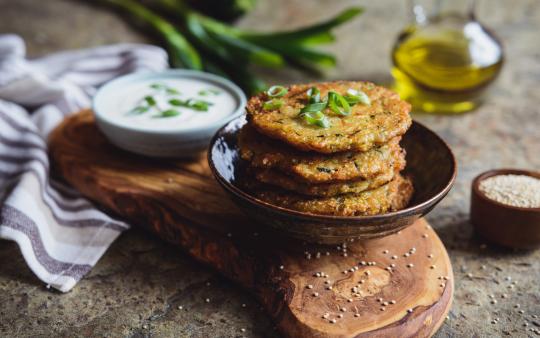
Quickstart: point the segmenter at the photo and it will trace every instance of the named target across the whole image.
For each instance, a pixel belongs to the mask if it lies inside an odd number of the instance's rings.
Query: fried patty
[[[400,210],[407,206],[413,194],[413,186],[411,180],[400,175],[397,175],[392,181],[375,189],[362,192],[358,194],[349,194],[332,197],[315,198],[311,198],[296,194],[287,193],[282,191],[271,189],[257,189],[253,190],[256,197],[268,203],[290,209],[315,214],[342,216],[360,216],[381,214],[387,212]]]
[[[260,170],[255,170],[254,175],[257,180],[264,183],[285,189],[289,191],[310,196],[329,197],[343,194],[358,193],[377,188],[391,181],[395,177],[395,172],[391,171],[378,175],[371,179],[332,183],[312,184],[299,181],[291,177],[276,170],[270,169],[264,169]]]
[[[374,147],[388,142],[392,139],[404,134],[412,122],[410,115],[410,104],[399,99],[398,94],[388,89],[366,82],[339,81],[335,82],[295,85],[288,88],[288,93],[281,98],[284,103],[280,108],[268,111],[263,108],[264,102],[270,99],[265,92],[251,98],[247,105],[248,120],[260,132],[270,137],[281,140],[303,151],[314,151],[327,154],[344,151],[367,151]],[[300,111],[307,103],[307,90],[312,87],[317,87],[321,93],[321,97],[326,97],[328,91],[333,90],[344,96],[349,89],[361,90],[366,93],[370,99],[371,105],[366,105],[359,103],[352,107],[350,115],[346,116],[338,116],[328,109],[324,111],[330,122],[330,127],[324,128],[307,124],[299,115]]]
[[[258,168],[274,168],[305,182],[318,183],[324,183],[355,180],[368,180],[378,176],[392,172],[397,168],[401,170],[405,165],[405,151],[399,147],[400,137],[392,138],[387,144],[376,147],[366,152],[349,152],[327,155],[323,155],[313,152],[305,152],[299,151],[279,141],[274,140],[259,133],[249,125],[245,125],[240,132],[239,141],[240,154],[243,159],[250,162],[251,166]]]

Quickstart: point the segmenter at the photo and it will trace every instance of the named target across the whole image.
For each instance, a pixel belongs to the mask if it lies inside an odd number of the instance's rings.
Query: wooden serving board
[[[55,172],[96,203],[131,222],[156,233],[167,241],[178,245],[197,260],[208,264],[254,294],[274,320],[284,336],[291,337],[429,337],[440,327],[451,305],[454,284],[451,266],[446,250],[437,235],[423,218],[402,232],[384,238],[360,242],[348,242],[345,256],[342,247],[328,247],[285,240],[263,230],[240,212],[212,177],[204,155],[192,161],[150,159],[127,153],[112,146],[97,129],[91,111],[83,111],[66,119],[50,136],[50,154]]]

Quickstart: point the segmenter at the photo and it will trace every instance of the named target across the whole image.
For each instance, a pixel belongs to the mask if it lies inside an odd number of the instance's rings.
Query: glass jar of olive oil
[[[498,39],[475,18],[475,0],[435,0],[429,1],[409,0],[413,23],[400,34],[392,52],[393,69],[392,73],[395,80],[394,89],[400,94],[401,98],[410,102],[416,111],[445,114],[456,114],[472,110],[482,103],[487,87],[495,80],[503,64],[503,49]]]

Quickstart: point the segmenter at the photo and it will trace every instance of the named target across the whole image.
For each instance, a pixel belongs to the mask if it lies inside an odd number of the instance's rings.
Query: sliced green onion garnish
[[[168,109],[168,110],[163,111],[160,116],[161,117],[171,117],[180,115],[180,112],[176,110],[172,109]]]
[[[353,105],[357,103],[361,103],[366,105],[370,105],[372,103],[371,102],[367,94],[362,91],[357,90],[350,88],[352,89],[348,89],[345,98],[350,105]]]
[[[300,110],[300,113],[317,112],[319,112],[323,110],[327,107],[327,102],[320,102],[316,103],[312,103],[307,105]]]
[[[270,87],[266,92],[269,97],[275,98],[284,96],[288,91],[285,87],[277,85]]]
[[[320,96],[320,91],[319,89],[315,87],[311,87],[307,92],[308,98],[309,103],[317,103],[321,101]]]
[[[315,125],[320,127],[323,128],[327,128],[331,125],[327,117],[321,111],[317,111],[315,112],[308,112],[300,114],[301,117],[305,120],[307,124],[311,125]]]
[[[347,116],[351,113],[351,108],[349,104],[345,98],[341,95],[333,91],[328,92],[328,105],[331,110],[338,115]]]
[[[284,103],[284,101],[280,99],[272,99],[265,102],[264,101],[263,108],[265,110],[275,110],[281,108],[281,107]]]

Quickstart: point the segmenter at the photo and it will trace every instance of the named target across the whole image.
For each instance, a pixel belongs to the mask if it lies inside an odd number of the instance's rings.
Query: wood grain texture
[[[90,111],[84,111],[66,119],[51,135],[49,141],[53,172],[62,177],[85,195],[107,210],[156,233],[164,239],[178,245],[199,261],[208,264],[253,293],[263,305],[284,335],[290,337],[428,337],[438,329],[450,307],[453,290],[453,277],[450,262],[444,247],[431,227],[422,219],[399,233],[380,239],[347,243],[347,256],[343,256],[343,248],[319,246],[278,238],[274,234],[260,231],[255,223],[241,213],[212,178],[204,156],[191,162],[154,160],[126,153],[111,146],[97,130]],[[361,265],[361,261],[377,263],[371,266]],[[328,278],[314,276],[322,271]],[[383,303],[392,301],[396,304],[388,304],[382,311]],[[353,294],[352,287],[357,287],[358,292]],[[414,253],[404,256],[414,247]],[[391,271],[385,269],[395,263]],[[326,313],[330,315],[325,319],[321,317]],[[352,268],[353,272],[342,273]]]

